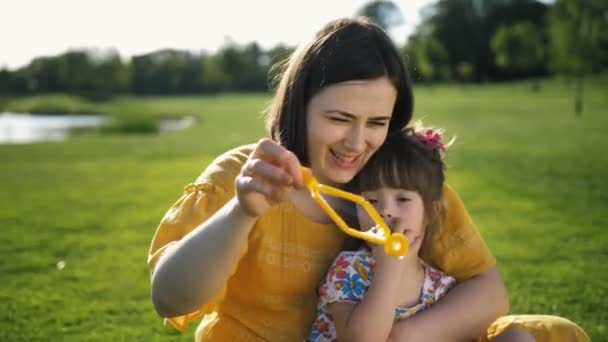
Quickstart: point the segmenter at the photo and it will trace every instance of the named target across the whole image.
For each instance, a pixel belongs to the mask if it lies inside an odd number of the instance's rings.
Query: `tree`
[[[433,35],[428,35],[419,37],[414,47],[415,58],[420,71],[424,77],[430,80],[446,80],[450,78],[450,71],[447,51],[439,41]]]
[[[37,57],[24,69],[22,75],[25,77],[27,90],[33,92],[43,92],[64,91],[68,90],[69,85],[67,65],[65,58],[61,55],[56,57]]]
[[[129,74],[128,65],[123,62],[117,50],[113,49],[93,49],[88,51],[89,59],[93,69],[92,84],[92,88],[87,97],[99,100],[106,99],[115,95],[126,91],[128,86]]]
[[[3,68],[1,69],[0,70],[0,94],[7,93],[9,93],[11,89],[11,73],[7,69]]]
[[[387,0],[375,0],[364,4],[362,8],[356,12],[356,15],[367,17],[376,23],[388,32],[390,29],[403,23],[404,19],[400,9],[393,1]]]
[[[201,78],[202,88],[204,92],[208,92],[213,93],[225,90],[227,89],[227,83],[226,78],[223,71],[222,62],[220,54],[204,56],[202,60],[203,70]]]
[[[461,79],[467,79],[472,78],[477,81],[503,78],[501,70],[496,66],[490,43],[493,34],[499,26],[509,26],[515,23],[524,21],[532,23],[538,27],[543,26],[547,5],[534,0],[440,0],[435,3],[426,6],[421,10],[422,24],[417,29],[417,33],[422,33],[423,36],[431,35],[445,51],[449,73],[452,77],[457,76]],[[538,75],[546,72],[542,66],[522,76]]]
[[[11,89],[18,92],[26,91],[31,92],[67,92],[85,96],[92,99],[106,99],[117,93],[125,91],[128,80],[128,66],[123,63],[117,51],[112,49],[107,50],[95,49],[82,49],[69,51],[57,56],[36,58],[26,67],[19,71],[12,74]]]
[[[538,28],[528,22],[521,22],[508,26],[500,26],[494,34],[491,40],[491,44],[492,50],[495,56],[495,62],[497,66],[515,74],[525,72],[538,67],[543,63],[545,55],[544,41],[543,37]]]
[[[577,115],[582,115],[583,109],[583,88],[585,75],[599,70],[608,64],[608,5],[608,0],[557,0],[549,14],[552,60],[552,66],[556,72],[576,77],[576,85],[574,110]]]
[[[201,75],[203,67],[199,57],[187,51],[170,49],[164,49],[147,54],[133,57],[131,63],[131,90],[138,94],[165,94],[192,93],[201,89]]]

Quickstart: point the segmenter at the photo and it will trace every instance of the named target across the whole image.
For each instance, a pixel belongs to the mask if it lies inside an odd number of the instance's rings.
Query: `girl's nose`
[[[378,210],[381,217],[386,220],[390,219],[394,216],[393,211],[393,209],[389,203],[382,203],[385,201],[381,201],[377,209]]]
[[[382,211],[380,214],[380,215],[383,219],[387,219],[392,218],[392,214],[390,212]]]
[[[397,220],[398,219],[389,213],[385,214],[381,214],[381,217],[386,225],[392,230],[396,224]]]

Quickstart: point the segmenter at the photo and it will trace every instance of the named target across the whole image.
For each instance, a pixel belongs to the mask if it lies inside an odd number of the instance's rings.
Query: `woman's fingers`
[[[282,156],[287,150],[283,147],[275,142],[267,138],[263,138],[258,141],[255,149],[252,154],[252,158],[260,158],[265,160],[269,162],[277,164],[281,160]]]
[[[259,217],[275,203],[280,202],[284,193],[284,188],[273,184],[266,181],[262,178],[258,178],[241,174],[236,178],[235,182],[237,199],[242,209],[252,217]]]
[[[290,177],[290,185],[297,187],[301,187],[303,184],[299,159],[295,155],[295,154],[273,141],[266,138],[260,140],[252,154],[252,159],[261,159],[270,163],[284,170]]]
[[[287,190],[292,187],[298,187],[302,186],[302,176],[299,162],[297,158],[294,154],[278,144],[268,139],[261,139],[247,161],[243,166],[240,173],[235,180],[236,189],[238,200],[244,210],[252,216],[259,216],[275,203],[279,202]]]
[[[243,172],[245,176],[249,176],[258,179],[264,179],[274,184],[282,186],[290,186],[293,181],[291,176],[287,172],[287,171],[264,160],[260,159],[250,159],[246,164],[244,168]]]
[[[287,150],[287,155],[283,158],[285,158],[285,163],[287,171],[292,178],[292,185],[297,188],[304,187],[302,175],[301,165],[296,155],[292,152]]]
[[[280,200],[282,193],[281,188],[277,186],[268,183],[254,177],[248,176],[242,176],[237,179],[237,187],[244,193],[259,193],[263,195],[272,200],[276,201]]]

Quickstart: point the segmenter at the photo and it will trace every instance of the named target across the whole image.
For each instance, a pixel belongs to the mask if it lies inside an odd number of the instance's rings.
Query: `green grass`
[[[233,146],[255,141],[265,133],[260,115],[269,96],[252,94],[205,97],[123,97],[110,102],[94,104],[100,112],[113,112],[126,106],[136,112],[162,116],[196,115],[197,125],[184,131],[156,135],[144,134],[79,135],[65,142],[22,145],[0,145],[2,190],[0,194],[0,275],[0,341],[64,340],[69,341],[119,341],[192,340],[194,325],[183,335],[162,326],[151,305],[146,255],[152,235],[165,210],[180,196],[182,187],[194,179],[215,156]],[[417,118],[444,128],[446,136],[457,135],[457,140],[447,155],[449,183],[459,192],[494,254],[509,290],[513,312],[562,315],[580,324],[596,342],[608,333],[608,247],[608,220],[604,212],[608,206],[608,138],[608,96],[608,80],[603,77],[587,84],[584,116],[576,118],[572,111],[572,91],[559,81],[542,81],[540,92],[531,92],[527,83],[480,86],[419,86],[415,89]],[[61,271],[56,264],[66,262]],[[22,104],[37,98],[24,98]]]
[[[46,95],[11,98],[0,102],[0,110],[7,111],[12,111],[22,113],[47,114],[99,113],[100,106],[90,102],[80,97],[76,96],[61,94],[44,94]]]

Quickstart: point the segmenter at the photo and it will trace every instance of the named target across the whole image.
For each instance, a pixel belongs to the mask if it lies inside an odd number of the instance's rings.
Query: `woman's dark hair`
[[[295,153],[303,165],[309,165],[307,137],[306,112],[310,99],[324,87],[345,81],[374,79],[385,76],[389,78],[397,91],[397,97],[389,127],[389,132],[399,131],[409,123],[413,109],[413,98],[410,79],[406,68],[396,47],[383,29],[364,17],[351,19],[342,19],[331,21],[320,30],[309,43],[301,46],[285,61],[278,75],[278,85],[267,112],[267,126],[272,138],[288,149]]]

